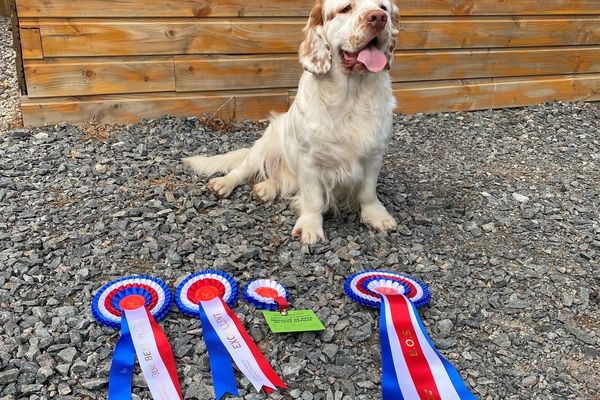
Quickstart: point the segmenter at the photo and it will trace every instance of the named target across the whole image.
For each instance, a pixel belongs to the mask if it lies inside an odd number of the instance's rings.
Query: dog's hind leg
[[[254,143],[247,153],[246,157],[225,176],[212,179],[208,182],[208,187],[218,195],[222,197],[228,197],[235,188],[245,183],[249,178],[257,175],[261,175],[262,166],[269,155],[269,150],[271,135],[271,127],[268,127],[264,135]]]
[[[231,170],[227,175],[209,180],[208,187],[220,197],[229,197],[233,190],[247,181],[248,178],[257,171],[256,167],[252,165],[252,159],[248,155],[240,165]]]

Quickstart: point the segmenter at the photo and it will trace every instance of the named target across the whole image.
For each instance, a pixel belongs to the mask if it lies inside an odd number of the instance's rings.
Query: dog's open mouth
[[[379,72],[384,69],[387,63],[387,59],[384,52],[377,47],[377,38],[374,38],[367,46],[358,52],[352,53],[342,50],[341,51],[341,56],[343,64],[348,68],[352,68],[359,63],[365,66],[367,70],[374,73]]]

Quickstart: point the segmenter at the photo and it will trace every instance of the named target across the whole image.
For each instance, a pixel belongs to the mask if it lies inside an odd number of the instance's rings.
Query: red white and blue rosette
[[[200,318],[203,330],[204,338],[208,353],[216,399],[221,399],[228,394],[239,395],[235,379],[232,360],[258,392],[263,389],[268,393],[280,387],[286,387],[248,334],[231,308],[236,303],[238,295],[238,286],[232,277],[223,271],[207,270],[192,274],[184,279],[176,290],[176,304],[183,313],[193,317]]]
[[[281,312],[285,312],[289,306],[288,302],[289,294],[286,288],[278,282],[274,280],[264,279],[257,279],[250,282],[244,287],[243,294],[244,299],[258,308],[273,311],[278,310]]]
[[[129,276],[107,283],[96,293],[92,302],[92,313],[97,321],[106,326],[122,331],[114,351],[109,376],[108,400],[130,400],[132,396],[131,392],[133,371],[136,354],[153,399],[178,400],[183,399],[181,392],[172,350],[164,333],[157,322],[166,316],[172,303],[172,295],[170,289],[162,280],[148,276]]]
[[[416,309],[425,305],[429,301],[430,295],[426,285],[416,279],[397,273],[381,271],[363,271],[350,276],[345,283],[345,292],[350,298],[360,304],[371,307],[380,308],[380,333],[382,352],[382,384],[383,400],[417,400],[421,399],[448,400],[476,399],[463,382],[457,371],[436,349],[428,335]]]

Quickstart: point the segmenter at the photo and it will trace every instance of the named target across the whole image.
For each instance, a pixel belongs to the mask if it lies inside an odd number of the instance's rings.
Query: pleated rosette
[[[233,362],[249,380],[257,391],[263,389],[268,393],[278,388],[286,387],[252,340],[237,317],[231,309],[236,303],[238,296],[238,286],[232,277],[224,271],[208,270],[192,274],[184,279],[176,290],[176,302],[180,310],[187,315],[200,319],[203,331],[204,339],[208,353],[216,399],[220,399],[228,394],[239,395],[234,375]]]
[[[132,399],[132,377],[136,356],[153,398],[164,400],[180,400],[182,397],[173,354],[165,334],[157,322],[165,317],[172,303],[172,293],[166,284],[158,278],[143,275],[125,277],[105,284],[95,295],[92,302],[92,313],[97,321],[104,325],[122,331],[114,350],[109,376],[108,400]]]
[[[347,279],[344,289],[349,298],[362,305],[380,309],[380,334],[382,353],[382,388],[383,400],[409,399],[414,400],[422,399],[441,400],[472,400],[476,398],[465,385],[457,371],[436,349],[428,335],[416,309],[425,305],[431,299],[427,286],[418,280],[402,274],[383,271],[363,271],[354,274]]]
[[[422,307],[427,304],[430,298],[430,294],[426,285],[420,281],[411,277],[393,272],[381,271],[363,271],[354,274],[347,279],[344,289],[346,294],[353,300],[360,304],[375,308],[379,308],[382,301],[381,294],[400,294],[406,297],[418,308]]]
[[[285,287],[275,280],[263,279],[257,279],[248,283],[243,290],[243,296],[245,300],[260,309],[264,309],[272,311],[278,310],[282,311],[288,308],[289,293]]]
[[[176,293],[176,303],[181,312],[189,316],[198,317],[200,310],[200,301],[205,300],[210,300],[216,297],[221,298],[230,308],[234,307],[238,299],[238,286],[232,276],[223,271],[213,270],[210,269],[192,274],[185,278],[177,288]]]

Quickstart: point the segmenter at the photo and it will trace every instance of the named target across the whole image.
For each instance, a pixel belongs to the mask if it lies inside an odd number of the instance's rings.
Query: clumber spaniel
[[[325,238],[322,225],[324,211],[341,206],[360,208],[361,221],[382,232],[396,227],[396,222],[379,200],[376,193],[376,185],[387,141],[391,131],[395,104],[388,72],[392,61],[397,31],[394,23],[397,19],[397,7],[389,0],[316,0],[305,29],[305,38],[299,49],[299,59],[305,70],[300,80],[296,98],[287,113],[273,116],[263,136],[250,147],[211,157],[197,156],[184,159],[184,163],[200,174],[211,175],[221,171],[227,175],[209,180],[208,186],[220,196],[227,197],[238,186],[248,181],[254,182],[254,195],[264,202],[271,201],[279,194],[285,197],[293,197],[300,214],[291,234],[309,245]]]

